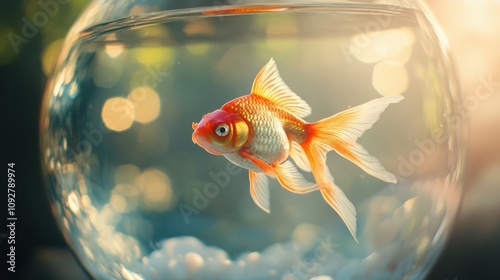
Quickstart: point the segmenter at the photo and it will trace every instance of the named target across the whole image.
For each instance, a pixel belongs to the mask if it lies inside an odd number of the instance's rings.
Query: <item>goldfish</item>
[[[270,213],[269,178],[275,178],[283,188],[293,193],[304,194],[314,191],[320,191],[324,199],[338,214],[356,241],[356,211],[354,206],[344,193],[336,184],[326,164],[326,156],[329,151],[333,150],[362,169],[366,173],[385,182],[396,183],[396,177],[385,169],[377,159],[369,154],[356,140],[379,119],[380,115],[390,104],[399,102],[404,98],[400,95],[381,97],[314,122],[308,122],[303,119],[311,114],[312,110],[308,104],[288,87],[280,76],[275,62],[272,57],[269,62],[260,70],[254,80],[250,94],[239,97],[226,103],[219,109],[204,115],[199,123],[192,122],[192,141],[211,154],[224,157],[234,164],[248,170],[251,196],[256,205],[266,212]],[[307,181],[297,167],[304,172],[312,172],[315,183]]]

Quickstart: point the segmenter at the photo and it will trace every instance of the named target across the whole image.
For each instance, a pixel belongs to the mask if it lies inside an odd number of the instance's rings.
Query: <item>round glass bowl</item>
[[[68,243],[90,274],[99,279],[421,279],[438,256],[460,202],[465,132],[460,116],[460,91],[443,40],[418,3],[413,1],[283,1],[269,4],[264,1],[129,1],[93,1],[70,31],[45,93],[41,119],[41,145],[52,210]],[[270,179],[270,213],[263,212],[253,201],[249,191],[248,171],[229,163],[224,157],[211,155],[192,142],[192,124],[230,100],[250,93],[254,76],[273,57],[284,82],[312,107],[312,114],[304,120],[312,122],[383,96],[402,95],[405,100],[387,107],[375,124],[357,141],[390,172],[396,176],[397,183],[386,183],[367,174],[354,164],[332,151],[327,155],[327,164],[334,180],[357,209],[357,244],[335,211],[325,202],[319,191],[301,195],[284,190],[276,180]]]

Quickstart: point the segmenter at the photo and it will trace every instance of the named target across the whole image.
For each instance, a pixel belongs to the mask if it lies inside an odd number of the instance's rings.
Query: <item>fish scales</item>
[[[252,136],[245,147],[249,152],[267,163],[274,165],[282,162],[288,157],[290,149],[290,141],[294,141],[301,143],[305,138],[304,121],[283,109],[275,106],[273,103],[266,99],[255,95],[248,95],[236,99],[223,106],[222,109],[237,114],[250,124],[252,130],[251,134]]]

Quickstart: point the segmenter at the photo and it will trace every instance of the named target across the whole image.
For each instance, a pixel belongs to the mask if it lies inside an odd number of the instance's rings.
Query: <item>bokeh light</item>
[[[200,20],[195,20],[197,21],[193,21],[186,23],[183,29],[186,35],[194,37],[197,36],[209,36],[214,35],[215,31],[213,26],[209,22]]]
[[[162,212],[168,210],[173,207],[177,199],[173,191],[172,182],[165,172],[155,168],[144,170],[142,173],[135,165],[129,164],[125,164],[116,168],[115,173],[115,181],[116,185],[113,189],[111,193],[110,203],[114,210],[118,212],[124,213],[132,211],[139,207],[146,211],[153,211]]]
[[[303,223],[304,224],[299,224],[294,230],[292,234],[292,238],[293,242],[305,248],[309,248],[313,247],[321,231],[321,228],[316,225]]]
[[[396,61],[392,61],[383,61],[378,63],[374,66],[373,75],[373,87],[382,95],[391,95],[400,94],[407,90],[409,80],[407,71],[404,65]]]
[[[143,191],[141,207],[153,211],[165,211],[173,207],[174,198],[173,193],[171,182],[168,176],[163,172],[157,169],[150,169],[145,171],[139,176],[135,180],[136,185]]]
[[[168,65],[172,63],[174,59],[174,51],[169,47],[165,47],[162,46],[158,47],[146,48],[138,47],[132,51],[136,58],[138,62],[148,66],[155,65]]]
[[[80,214],[79,213],[80,208],[77,194],[73,191],[68,196],[68,206],[71,211],[76,215]]]
[[[132,126],[135,116],[135,111],[134,104],[127,99],[119,97],[107,99],[104,104],[101,115],[103,121],[107,128],[114,131],[120,132],[128,129]]]
[[[127,212],[131,210],[129,209],[127,209],[127,202],[124,197],[123,195],[114,193],[115,194],[112,194],[110,199],[110,203],[113,209],[118,212]]]
[[[134,105],[135,113],[135,121],[142,123],[148,123],[155,120],[159,116],[161,107],[160,100],[158,93],[153,89],[149,87],[135,87],[128,96],[128,100]]]
[[[106,41],[108,42],[105,47],[105,51],[108,56],[112,58],[115,58],[122,54],[125,48],[123,43],[122,43],[118,41],[115,34],[109,34],[111,35],[107,36]]]
[[[139,175],[140,175],[140,171],[138,167],[132,164],[123,164],[125,165],[120,165],[117,169],[116,167],[115,173],[114,180],[116,184],[127,184],[131,182]]]
[[[394,29],[375,32],[362,33],[354,35],[351,39],[352,44],[349,45],[349,51],[360,61],[366,63],[374,63],[386,59],[390,59],[397,60],[403,63],[405,63],[411,55],[411,47],[414,43],[415,39],[412,31],[406,28],[401,28],[399,29]]]

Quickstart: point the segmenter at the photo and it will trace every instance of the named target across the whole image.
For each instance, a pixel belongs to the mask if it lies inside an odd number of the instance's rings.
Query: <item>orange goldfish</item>
[[[268,177],[276,178],[282,187],[293,193],[303,194],[319,190],[326,201],[340,216],[356,241],[356,209],[340,188],[335,184],[326,164],[326,154],[332,150],[354,163],[367,173],[381,180],[392,183],[396,182],[395,176],[384,169],[378,160],[370,155],[356,140],[379,119],[380,115],[390,103],[399,103],[404,97],[400,95],[389,96],[376,99],[315,122],[309,123],[302,119],[311,113],[311,107],[290,89],[281,78],[273,58],[256,75],[250,94],[231,100],[215,111],[204,115],[199,123],[193,123],[192,141],[213,155],[222,155],[234,164],[249,170],[250,194],[256,204],[266,212],[270,212]],[[316,183],[308,182],[288,158],[291,157],[297,166],[305,172],[312,172]]]

